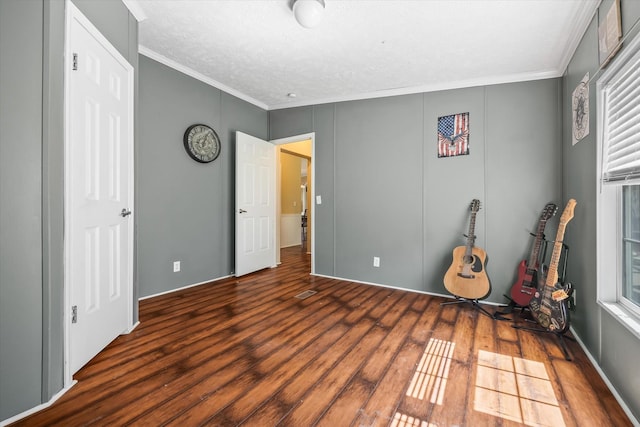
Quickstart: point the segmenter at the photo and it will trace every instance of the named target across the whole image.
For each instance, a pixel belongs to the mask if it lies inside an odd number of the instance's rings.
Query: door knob
[[[123,217],[125,217],[131,214],[132,213],[131,211],[126,209],[127,208],[123,208],[120,214]]]
[[[239,213],[246,213],[247,211],[243,209],[239,209]]]

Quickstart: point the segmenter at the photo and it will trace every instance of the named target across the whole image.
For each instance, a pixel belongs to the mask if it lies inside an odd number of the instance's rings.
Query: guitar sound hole
[[[480,258],[473,256],[473,264],[471,268],[473,272],[481,272],[483,268],[482,260]]]

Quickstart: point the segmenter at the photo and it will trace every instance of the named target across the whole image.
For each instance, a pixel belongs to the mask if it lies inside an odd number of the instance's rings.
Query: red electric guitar
[[[528,261],[522,260],[518,267],[518,276],[516,282],[512,285],[511,292],[511,299],[518,305],[524,307],[528,305],[536,290],[538,283],[538,273],[540,265],[539,263],[540,251],[544,237],[544,232],[547,221],[554,216],[558,208],[554,203],[548,203],[543,210],[540,216],[536,235]]]

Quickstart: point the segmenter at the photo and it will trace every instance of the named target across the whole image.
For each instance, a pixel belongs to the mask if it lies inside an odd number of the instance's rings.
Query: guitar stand
[[[512,325],[512,328],[516,329],[536,332],[543,333],[549,333],[554,335],[558,337],[559,343],[564,356],[567,361],[571,361],[572,359],[570,355],[564,339],[565,338],[575,341],[575,339],[571,337],[563,335],[565,333],[560,333],[539,328],[533,327],[527,327],[515,325]]]
[[[519,309],[520,311],[520,315],[522,316],[525,310],[528,309],[528,306],[522,306],[518,304],[512,299],[506,295],[502,295],[509,300],[509,305],[505,306],[504,310],[495,312],[494,316],[499,316],[513,313],[514,309]],[[503,318],[501,319],[497,319],[500,320],[512,320],[507,318]]]
[[[496,313],[503,314],[510,314],[512,313],[514,309],[519,308],[518,304],[509,297],[507,295],[503,294],[503,296],[509,300],[509,304],[507,305],[503,311],[499,312],[496,311]]]
[[[483,314],[495,320],[510,320],[499,315],[492,314],[482,307],[480,305],[477,299],[468,299],[460,297],[454,295],[455,301],[448,302],[444,302],[440,304],[441,306],[446,305],[458,304],[467,303],[471,304],[475,309],[479,311]]]

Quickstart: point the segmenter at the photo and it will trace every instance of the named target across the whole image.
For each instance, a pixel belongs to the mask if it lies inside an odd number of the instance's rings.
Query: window
[[[621,302],[626,305],[632,310],[636,310],[640,305],[640,185],[634,185],[632,186],[624,186],[622,190],[622,201],[623,205],[622,210],[623,229],[622,236],[622,281],[621,292],[619,297]]]
[[[597,83],[598,113],[598,196],[597,221],[598,229],[597,240],[598,302],[640,338],[640,35],[615,59]]]

